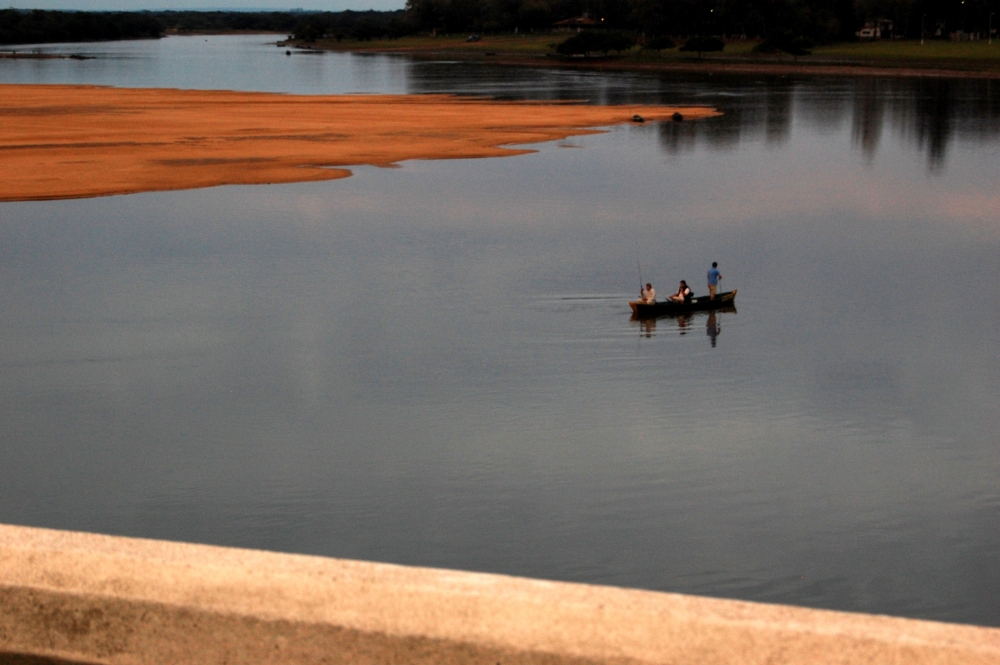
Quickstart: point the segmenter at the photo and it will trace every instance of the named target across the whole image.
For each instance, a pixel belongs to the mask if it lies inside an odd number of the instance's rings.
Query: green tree
[[[635,43],[635,39],[619,32],[584,31],[571,36],[556,47],[556,51],[563,55],[587,55],[594,52],[602,52],[606,55],[610,51],[620,52],[631,48]]]
[[[661,36],[657,36],[645,42],[642,46],[642,50],[652,50],[661,51],[661,50],[674,48],[676,45],[673,39],[667,36]]]
[[[694,37],[687,40],[678,50],[685,52],[696,52],[700,58],[704,52],[718,52],[723,50],[725,46],[724,42],[720,39],[715,37]]]

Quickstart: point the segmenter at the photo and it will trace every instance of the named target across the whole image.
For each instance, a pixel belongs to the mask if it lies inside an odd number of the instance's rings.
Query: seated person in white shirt
[[[644,289],[641,290],[641,302],[645,304],[652,304],[656,302],[656,293],[651,284],[647,283]]]

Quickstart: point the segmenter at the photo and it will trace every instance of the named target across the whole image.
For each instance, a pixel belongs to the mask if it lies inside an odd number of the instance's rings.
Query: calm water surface
[[[401,169],[361,168],[348,180],[264,187],[231,187],[74,201],[0,204],[0,521],[5,522],[640,587],[1000,626],[1000,297],[994,287],[1000,277],[1000,87],[987,82],[853,79],[682,77],[516,70],[483,65],[327,54],[286,56],[263,37],[199,38],[39,48],[100,55],[92,60],[0,61],[0,81],[246,89],[307,93],[444,92],[612,103],[660,101],[715,104],[727,114],[709,122],[635,126],[540,146],[534,154],[505,159],[405,163]],[[709,262],[719,260],[725,288],[738,288],[737,311],[644,323],[630,320],[626,300],[637,291],[639,258],[643,278],[668,294],[682,277],[702,291]]]

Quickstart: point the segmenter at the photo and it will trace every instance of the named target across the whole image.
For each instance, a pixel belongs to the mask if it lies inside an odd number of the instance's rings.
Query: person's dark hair
[[[716,263],[718,262],[713,262],[712,265],[713,268],[716,268],[718,264]]]
[[[685,280],[681,280],[681,284],[686,286],[686,282]]]

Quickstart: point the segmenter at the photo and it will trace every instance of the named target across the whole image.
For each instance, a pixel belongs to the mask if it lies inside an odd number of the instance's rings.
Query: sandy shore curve
[[[405,160],[495,157],[522,154],[531,150],[503,146],[520,146],[600,131],[596,128],[629,122],[635,113],[649,121],[668,120],[675,111],[692,120],[719,114],[708,107],[606,106],[560,103],[508,102],[440,95],[358,95],[312,96],[249,92],[136,89],[58,85],[0,85],[0,201],[66,199],[236,184],[263,184],[336,179],[349,176],[348,166],[394,164]]]

